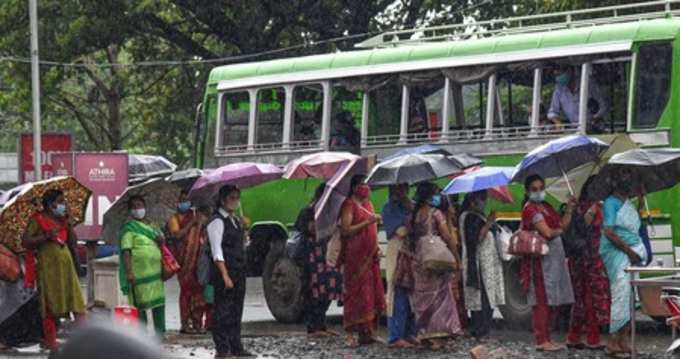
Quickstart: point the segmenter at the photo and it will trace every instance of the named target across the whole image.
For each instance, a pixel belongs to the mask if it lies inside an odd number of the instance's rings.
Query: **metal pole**
[[[540,125],[540,112],[541,98],[542,76],[542,68],[538,68],[534,69],[533,93],[532,102],[532,110],[530,128],[531,126],[530,136],[536,136]]]
[[[29,0],[30,34],[31,60],[32,86],[32,107],[33,129],[34,159],[33,157],[34,173],[34,180],[37,181],[42,179],[41,139],[41,126],[40,103],[39,61],[38,50],[38,36],[37,13],[37,0]]]
[[[579,96],[579,116],[578,129],[580,133],[585,135],[587,131],[588,109],[588,105],[587,107],[590,92],[589,90],[591,66],[591,63],[587,62],[582,64],[581,69],[580,93]]]

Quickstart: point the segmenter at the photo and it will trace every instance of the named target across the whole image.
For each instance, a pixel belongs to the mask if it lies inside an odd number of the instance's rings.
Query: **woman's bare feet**
[[[563,347],[555,344],[551,342],[546,342],[544,343],[536,346],[536,350],[540,352],[557,352],[563,350]]]
[[[445,341],[444,341],[440,339],[431,339],[430,341],[429,339],[430,345],[430,349],[435,350],[441,350],[445,345]]]
[[[398,349],[403,348],[410,348],[414,347],[414,345],[407,341],[403,339],[400,339],[395,342],[390,344],[389,347],[392,348]]]
[[[359,343],[357,339],[352,335],[350,335],[352,334],[348,335],[346,339],[346,343],[347,347],[352,348],[357,348],[359,347]]]

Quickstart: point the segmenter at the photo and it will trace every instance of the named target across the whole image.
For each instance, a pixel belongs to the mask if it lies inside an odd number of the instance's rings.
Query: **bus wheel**
[[[295,323],[300,321],[302,317],[304,305],[304,294],[303,273],[301,268],[285,254],[285,241],[276,241],[272,243],[265,260],[262,278],[265,298],[268,308],[277,321],[284,323]]]
[[[519,280],[519,261],[503,262],[504,272],[505,293],[506,301],[506,305],[498,307],[503,317],[505,325],[514,329],[525,329],[530,330],[532,326],[532,308],[527,304],[527,300]]]

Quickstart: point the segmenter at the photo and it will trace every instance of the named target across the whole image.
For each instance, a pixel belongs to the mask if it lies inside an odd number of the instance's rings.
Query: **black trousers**
[[[319,331],[324,331],[327,329],[326,324],[326,313],[331,303],[330,301],[308,300],[306,306],[304,314],[304,320],[307,328],[307,332],[311,333]]]
[[[216,282],[215,284],[213,321],[212,334],[216,349],[218,355],[224,355],[237,354],[244,350],[241,340],[241,326],[246,288],[246,280],[245,273],[238,271],[230,271],[230,276],[234,285],[233,289],[226,289],[223,282]]]
[[[481,302],[482,306],[481,311],[471,311],[470,330],[471,335],[477,338],[489,336],[493,319],[493,310],[490,306],[485,286],[483,282],[480,282],[481,286]]]

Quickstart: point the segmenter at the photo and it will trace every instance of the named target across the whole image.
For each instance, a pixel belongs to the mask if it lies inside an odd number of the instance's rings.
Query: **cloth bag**
[[[21,271],[21,266],[20,262],[19,257],[15,254],[8,248],[4,245],[0,244],[0,280],[10,282],[16,282],[19,278]]]
[[[536,231],[519,230],[514,233],[510,239],[510,244],[508,249],[508,253],[513,255],[525,257],[538,257],[547,255],[549,253],[549,249],[546,238],[544,238]]]
[[[162,279],[165,281],[169,280],[173,276],[180,270],[180,266],[170,250],[165,244],[161,244],[160,248],[161,252],[162,270]]]
[[[510,247],[511,239],[513,235],[512,231],[506,227],[498,225],[495,228],[495,236],[496,240],[495,242],[497,251],[499,256],[501,260],[505,262],[509,262],[517,258],[516,256],[510,253]]]
[[[441,237],[432,233],[432,210],[428,216],[426,224],[428,231],[426,235],[419,238],[417,249],[417,254],[426,269],[434,272],[441,273],[452,272],[457,269],[457,264],[455,257]]]
[[[327,246],[326,255],[326,261],[329,266],[336,267],[339,261],[342,249],[342,242],[340,230],[337,225],[331,237],[328,242]]]

